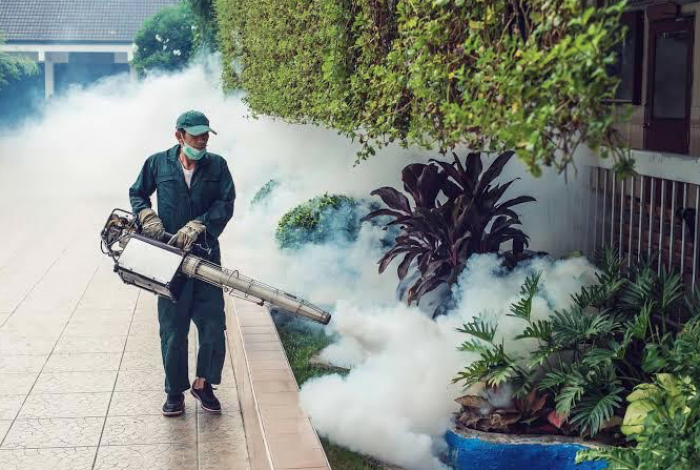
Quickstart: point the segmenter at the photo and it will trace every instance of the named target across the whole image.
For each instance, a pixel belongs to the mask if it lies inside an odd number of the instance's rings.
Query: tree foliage
[[[37,64],[33,61],[21,56],[14,56],[4,52],[0,51],[0,90],[10,81],[19,79],[25,76],[31,76],[36,75],[39,71]],[[0,38],[0,44],[4,43],[1,36]]]
[[[363,143],[362,159],[390,141],[445,150],[464,143],[472,149],[496,152],[513,149],[534,175],[540,174],[542,164],[564,170],[578,146],[584,142],[605,156],[612,155],[620,165],[628,160],[615,131],[613,107],[605,101],[614,97],[617,80],[608,76],[606,69],[615,59],[613,47],[620,40],[619,17],[626,2],[603,8],[590,7],[582,0],[542,0],[520,1],[486,2],[479,0],[286,0],[215,0],[221,47],[227,67],[223,78],[231,87],[243,86],[253,112],[280,116],[292,122],[314,123],[335,128]]]
[[[173,71],[181,69],[187,65],[194,50],[194,32],[196,28],[196,19],[186,2],[176,6],[166,7],[148,19],[137,34],[135,40],[137,48],[134,58],[133,65],[141,77],[149,72],[158,70]]]

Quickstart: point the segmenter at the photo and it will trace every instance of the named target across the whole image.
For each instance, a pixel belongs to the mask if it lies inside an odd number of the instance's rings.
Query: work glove
[[[196,241],[200,234],[204,232],[206,228],[204,224],[197,220],[192,220],[184,226],[169,240],[168,244],[176,246],[184,250],[189,250],[194,242]]]
[[[139,212],[138,217],[141,223],[143,235],[158,241],[162,239],[165,233],[165,229],[161,220],[154,210],[150,208],[146,208]]]

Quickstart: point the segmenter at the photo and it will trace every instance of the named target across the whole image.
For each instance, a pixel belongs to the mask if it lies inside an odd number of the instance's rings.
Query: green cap
[[[211,132],[217,134],[214,130],[209,127],[209,121],[205,115],[198,111],[190,110],[180,115],[177,120],[176,129],[183,129],[188,133],[194,136],[198,136],[207,132]]]

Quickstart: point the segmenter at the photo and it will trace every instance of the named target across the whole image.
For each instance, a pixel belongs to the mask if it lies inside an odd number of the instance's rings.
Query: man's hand
[[[174,245],[184,250],[189,250],[200,234],[204,232],[206,228],[205,225],[197,220],[192,220],[180,229],[168,242],[169,245]]]
[[[139,212],[138,217],[141,223],[143,235],[156,240],[160,242],[166,232],[161,220],[154,210],[150,208],[146,208]]]

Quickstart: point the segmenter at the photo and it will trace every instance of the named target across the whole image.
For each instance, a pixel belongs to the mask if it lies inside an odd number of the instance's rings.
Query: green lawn
[[[311,357],[330,343],[328,339],[321,330],[310,325],[302,320],[291,320],[285,323],[277,322],[277,328],[297,382],[300,386],[308,379],[326,374],[333,373],[326,368],[314,366],[309,364]],[[338,470],[378,470],[383,468],[374,463],[371,459],[328,442],[326,439],[322,439],[322,443],[332,468]]]

